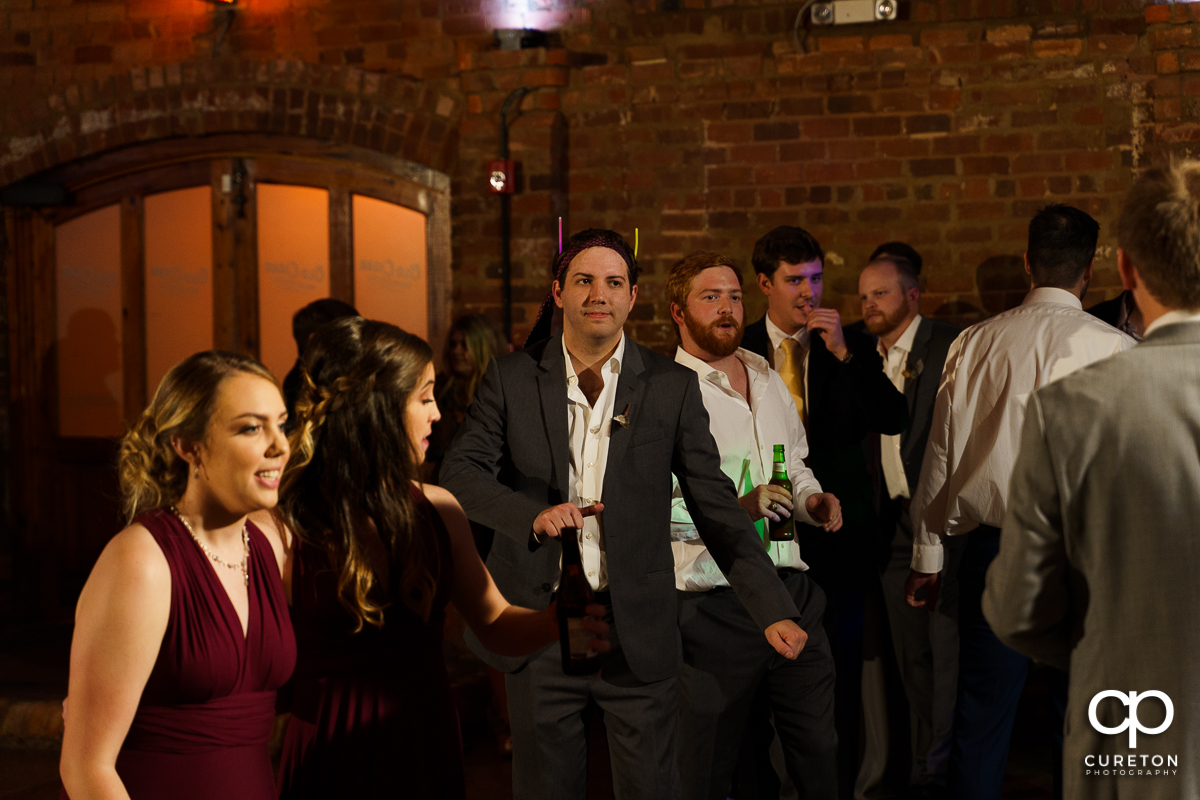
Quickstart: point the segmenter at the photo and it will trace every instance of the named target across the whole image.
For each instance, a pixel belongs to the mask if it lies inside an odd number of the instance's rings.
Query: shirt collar
[[[1191,310],[1181,309],[1177,309],[1168,312],[1164,314],[1147,327],[1143,334],[1148,337],[1150,333],[1162,327],[1183,323],[1193,323],[1200,322],[1200,312]]]
[[[807,329],[803,327],[794,334],[790,336],[786,333],[773,322],[768,312],[765,317],[766,329],[772,345],[772,350],[777,350],[784,339],[790,338],[794,339],[802,345],[807,346],[808,342],[808,333]]]
[[[904,353],[911,353],[916,334],[922,320],[922,316],[917,314],[896,342],[891,348],[885,348],[881,340],[878,341],[878,349],[881,355],[886,359],[887,355],[890,350],[898,350]]]
[[[1023,300],[1021,305],[1030,305],[1038,303],[1050,303],[1069,306],[1082,311],[1082,304],[1079,297],[1064,289],[1053,287],[1038,287],[1032,289]]]
[[[693,370],[703,379],[716,375],[725,375],[722,371],[715,368],[710,364],[687,352],[683,347],[678,345],[675,358],[676,362]],[[768,361],[764,358],[744,348],[739,348],[735,354],[753,375],[764,374],[770,369]]]
[[[623,333],[621,339],[616,349],[605,366],[612,374],[616,375],[620,373],[620,369],[625,349],[626,337]],[[566,369],[566,377],[568,384],[577,383],[577,375],[574,369],[570,353],[567,349],[565,342],[565,337],[562,338],[562,345]]]

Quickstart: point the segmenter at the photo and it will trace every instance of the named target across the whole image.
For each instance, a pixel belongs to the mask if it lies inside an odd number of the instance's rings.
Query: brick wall
[[[133,115],[124,90],[157,75],[195,75],[199,91],[226,75],[249,99],[261,84],[258,65],[283,64],[332,84],[347,77],[419,87],[432,117],[441,96],[466,106],[443,116],[455,127],[421,155],[452,174],[456,311],[498,311],[499,203],[486,193],[483,162],[496,156],[499,106],[515,87],[534,87],[510,128],[512,153],[522,166],[522,191],[513,199],[514,325],[520,338],[545,290],[559,212],[570,230],[600,225],[640,236],[645,279],[631,328],[639,340],[665,349],[673,337],[658,287],[672,260],[697,247],[722,250],[746,262],[754,240],[774,224],[799,224],[813,230],[829,250],[827,303],[856,318],[856,273],[874,245],[891,238],[907,239],[926,256],[926,312],[968,321],[1003,308],[1024,291],[1019,261],[1029,215],[1047,201],[1071,202],[1091,212],[1104,226],[1091,302],[1116,293],[1114,220],[1134,170],[1190,148],[1200,137],[1200,5],[1148,5],[1132,0],[969,0],[910,3],[907,21],[815,30],[798,50],[791,31],[799,4],[718,0],[520,0],[526,24],[554,27],[548,48],[513,52],[495,51],[489,30],[514,26],[516,0],[393,1],[361,0],[246,0],[216,57],[210,7],[196,0],[0,0],[0,162],[6,182],[34,170],[38,145],[82,135],[83,114],[111,108]],[[244,125],[275,125],[265,108]],[[761,314],[762,302],[752,289],[750,316]],[[551,151],[566,147],[565,171]]]

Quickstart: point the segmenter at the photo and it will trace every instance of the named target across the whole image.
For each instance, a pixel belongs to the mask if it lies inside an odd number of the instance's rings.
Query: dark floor
[[[57,702],[65,694],[69,648],[68,629],[32,632],[0,632],[0,717],[11,700],[43,700]],[[1052,779],[1044,683],[1036,671],[1031,675],[1019,710],[1003,795],[1004,800],[1050,800]],[[458,693],[473,710],[463,714],[467,797],[483,800],[511,800],[511,763],[500,755],[480,707],[483,699],[478,681]],[[0,800],[57,800],[59,790],[56,749],[45,744],[22,742],[3,726],[4,719],[0,718]],[[592,745],[589,769],[589,800],[610,800],[613,796],[602,723],[596,715],[590,727]]]

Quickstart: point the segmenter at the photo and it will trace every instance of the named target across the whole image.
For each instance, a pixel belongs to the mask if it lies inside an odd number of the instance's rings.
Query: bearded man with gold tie
[[[872,549],[877,526],[873,482],[864,451],[864,437],[869,433],[897,435],[908,426],[907,402],[885,373],[873,338],[843,329],[837,309],[822,308],[824,250],[807,230],[781,225],[757,240],[752,259],[759,287],[769,301],[765,317],[746,326],[742,347],[766,357],[788,386],[806,429],[810,449],[809,465],[821,486],[842,500],[843,530],[831,534],[812,526],[796,524],[796,539],[810,568],[809,575],[823,588],[829,601],[823,623],[829,637],[837,670],[836,699],[840,796],[850,798],[858,767],[863,603],[866,580],[874,568]]]

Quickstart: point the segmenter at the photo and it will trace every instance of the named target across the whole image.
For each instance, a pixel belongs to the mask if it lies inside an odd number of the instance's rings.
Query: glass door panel
[[[58,357],[59,435],[66,437],[119,436],[122,432],[124,385],[122,368],[121,234],[120,207],[115,203],[56,226],[55,233]]]
[[[260,360],[282,381],[297,357],[291,326],[293,313],[313,301],[330,295],[329,263],[329,203],[327,190],[303,186],[258,183],[257,188],[257,229],[259,276],[259,322]]]
[[[352,203],[355,307],[365,317],[389,322],[428,340],[428,309],[426,219],[424,214],[399,205],[360,195],[353,195]]]
[[[161,379],[171,366],[195,352],[211,349],[213,345],[213,286],[212,282],[213,244],[211,186],[200,186],[146,196],[144,203],[146,374],[148,395],[152,397]]]

